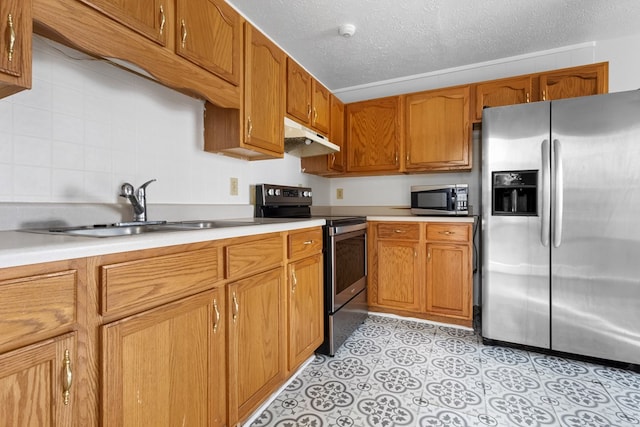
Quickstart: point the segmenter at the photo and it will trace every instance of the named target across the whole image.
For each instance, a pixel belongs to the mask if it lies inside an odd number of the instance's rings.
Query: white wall
[[[203,151],[203,101],[191,98],[103,61],[97,60],[35,35],[33,62],[33,89],[0,100],[0,202],[113,203],[119,202],[118,194],[121,183],[128,181],[137,186],[152,178],[158,179],[148,189],[149,203],[206,204],[248,204],[250,185],[261,182],[309,185],[320,188],[325,179],[300,173],[300,159],[286,154],[284,159],[257,162],[249,162]],[[230,177],[239,178],[239,195],[231,196],[229,190]],[[315,194],[319,202],[326,204],[321,189]]]

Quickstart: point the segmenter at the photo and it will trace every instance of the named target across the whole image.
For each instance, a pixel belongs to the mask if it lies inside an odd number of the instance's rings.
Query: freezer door
[[[492,108],[484,110],[482,126],[482,216],[482,334],[484,338],[545,348],[550,347],[550,319],[549,212],[550,172],[549,168],[550,108],[549,101],[518,106]],[[495,213],[492,186],[493,172],[516,170],[537,171],[537,207],[534,215],[520,216]]]
[[[552,175],[556,192],[552,206],[553,228],[552,239],[552,349],[618,361],[640,364],[640,229],[637,224],[640,211],[640,91],[633,91],[552,102],[551,108],[553,164],[558,165],[557,173]]]

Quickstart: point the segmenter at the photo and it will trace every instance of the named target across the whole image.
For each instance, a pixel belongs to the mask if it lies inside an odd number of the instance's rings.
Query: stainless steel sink
[[[168,232],[209,229],[258,224],[254,220],[249,219],[247,220],[217,220],[213,221],[205,220],[200,220],[173,222],[159,221],[135,222],[128,222],[108,224],[101,224],[70,227],[54,227],[39,229],[26,229],[22,231],[49,234],[79,236],[94,237],[111,237],[144,234],[154,232]]]
[[[169,223],[166,225],[187,228],[200,229],[217,228],[230,227],[250,225],[255,225],[260,223],[252,219],[246,220],[202,220],[185,221]]]

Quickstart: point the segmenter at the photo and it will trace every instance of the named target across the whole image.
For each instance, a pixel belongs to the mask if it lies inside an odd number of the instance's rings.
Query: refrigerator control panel
[[[519,216],[537,216],[537,196],[538,174],[538,170],[519,171],[492,171],[492,215]]]

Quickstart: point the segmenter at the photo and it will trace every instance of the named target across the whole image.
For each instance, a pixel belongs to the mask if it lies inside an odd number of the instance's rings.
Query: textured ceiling
[[[226,0],[271,38],[332,91],[370,83],[430,72],[591,41],[615,38],[640,33],[640,0],[342,0]],[[338,35],[338,28],[343,22],[356,25],[356,34],[349,39]],[[630,46],[629,54],[637,54],[637,47]]]

